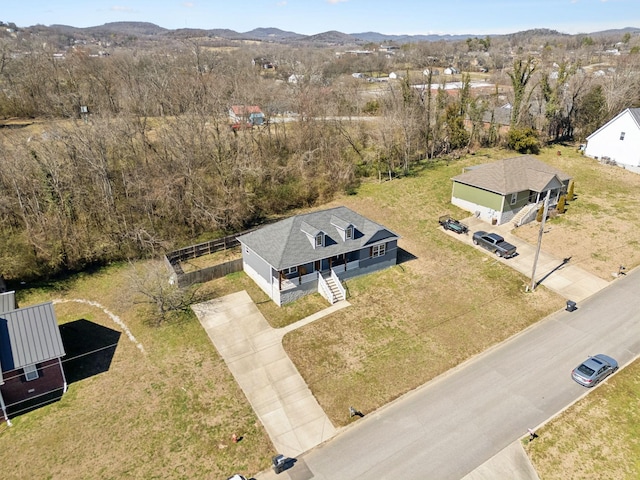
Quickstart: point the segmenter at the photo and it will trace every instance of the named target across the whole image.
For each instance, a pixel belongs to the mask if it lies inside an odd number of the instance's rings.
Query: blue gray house
[[[345,298],[345,291],[342,283],[345,279],[379,270],[396,264],[398,235],[346,207],[337,207],[331,209],[294,216],[238,237],[242,247],[243,269],[274,302],[280,306],[317,291],[332,304]]]

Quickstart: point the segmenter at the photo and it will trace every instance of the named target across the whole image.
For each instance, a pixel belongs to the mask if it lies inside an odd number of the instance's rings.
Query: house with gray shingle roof
[[[452,178],[453,183],[452,204],[471,212],[477,217],[493,224],[501,224],[513,221],[517,226],[532,220],[549,192],[550,206],[556,206],[560,196],[566,193],[571,177],[558,169],[550,166],[530,155],[525,155],[467,168],[463,173]]]
[[[396,264],[398,235],[381,225],[370,220],[346,207],[337,207],[330,209],[294,216],[237,237],[242,246],[243,269],[274,302],[280,306],[317,291],[331,303],[344,299],[345,291],[342,282],[349,278],[379,270]]]
[[[585,155],[593,158],[600,159],[607,158],[614,161],[621,166],[640,167],[640,108],[627,108],[586,138],[587,142],[585,149]]]
[[[57,392],[61,395],[66,391],[67,385],[61,360],[65,353],[55,313],[51,302],[16,309],[14,292],[1,293],[0,309],[0,408],[5,421],[9,423],[9,414],[18,413],[24,409],[37,404],[51,401],[49,397]]]

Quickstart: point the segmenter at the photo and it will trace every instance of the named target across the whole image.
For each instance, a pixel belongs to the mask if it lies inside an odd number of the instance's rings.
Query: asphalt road
[[[559,311],[534,326],[381,409],[361,419],[327,443],[299,457],[294,467],[282,474],[294,480],[349,479],[459,479],[480,465],[507,446],[527,434],[527,429],[543,423],[590,391],[570,380],[570,371],[590,354],[605,353],[616,358],[622,367],[640,355],[640,269],[636,269],[593,296],[580,303],[575,312]]]

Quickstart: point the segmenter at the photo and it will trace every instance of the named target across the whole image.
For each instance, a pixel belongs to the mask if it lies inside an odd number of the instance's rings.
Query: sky
[[[96,26],[115,21],[133,21],[150,22],[167,29],[190,28],[214,29],[222,28],[245,32],[261,27],[273,27],[302,34],[310,35],[335,30],[345,33],[359,33],[371,31],[386,34],[461,34],[482,35],[511,33],[534,28],[547,28],[570,34],[585,33],[628,27],[640,27],[640,0],[197,0],[0,0],[0,21],[15,23],[19,27],[59,24],[81,27]]]

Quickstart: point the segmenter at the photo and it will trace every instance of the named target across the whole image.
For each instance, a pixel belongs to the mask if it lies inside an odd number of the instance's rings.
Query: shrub
[[[575,181],[571,180],[568,189],[567,198],[570,202],[571,201],[574,199],[574,182]]]
[[[556,208],[557,212],[561,214],[565,212],[566,208],[566,199],[565,195],[560,196],[560,197]]]
[[[380,105],[378,101],[376,100],[372,100],[367,102],[363,110],[364,113],[367,114],[372,115],[376,115],[380,113]]]
[[[538,222],[542,222],[544,211],[544,205],[541,205],[537,213],[536,220]]]
[[[509,148],[523,154],[535,154],[539,153],[540,147],[540,142],[536,132],[531,128],[512,128],[508,134],[507,144]]]

